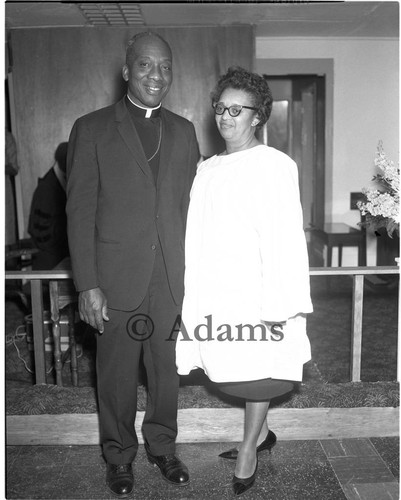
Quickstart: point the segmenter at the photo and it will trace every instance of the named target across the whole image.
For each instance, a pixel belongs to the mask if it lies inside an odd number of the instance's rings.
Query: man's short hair
[[[148,36],[152,36],[157,38],[167,45],[171,53],[171,48],[169,44],[167,43],[165,39],[158,34],[154,32],[148,31],[144,31],[146,32],[142,32],[138,33],[131,37],[127,44],[126,55],[126,64],[129,64],[130,60],[133,56],[135,49],[135,45],[137,41],[143,38]]]

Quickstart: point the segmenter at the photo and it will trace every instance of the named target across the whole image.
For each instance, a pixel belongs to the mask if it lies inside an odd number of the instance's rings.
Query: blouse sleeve
[[[259,238],[260,256],[262,279],[262,302],[261,319],[268,321],[284,321],[300,313],[307,313],[312,312],[312,305],[310,296],[309,267],[306,241],[303,226],[303,217],[300,199],[297,166],[289,157],[278,152],[277,157],[267,165],[260,165],[262,180],[259,184],[259,193],[257,205],[256,227]]]

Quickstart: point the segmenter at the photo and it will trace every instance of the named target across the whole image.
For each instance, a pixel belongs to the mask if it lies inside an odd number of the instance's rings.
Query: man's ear
[[[123,79],[127,82],[129,79],[129,69],[127,65],[125,63],[122,69],[122,73]]]

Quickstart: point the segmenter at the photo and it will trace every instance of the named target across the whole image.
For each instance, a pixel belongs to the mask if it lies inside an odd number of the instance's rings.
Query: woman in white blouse
[[[293,382],[302,380],[303,364],[310,359],[310,346],[306,331],[306,314],[312,311],[309,283],[309,267],[299,194],[297,166],[286,154],[260,143],[254,132],[268,121],[272,106],[272,95],[264,77],[233,66],[218,82],[212,96],[216,125],[226,144],[226,150],[200,164],[192,189],[185,244],[186,259],[185,292],[182,316],[182,326],[176,349],[178,373],[184,375],[197,368],[202,368],[208,376],[223,392],[245,399],[245,423],[244,438],[240,447],[220,454],[224,458],[237,460],[233,482],[234,494],[240,495],[249,489],[255,481],[259,452],[273,447],[277,437],[267,427],[267,413],[270,400],[293,389]]]

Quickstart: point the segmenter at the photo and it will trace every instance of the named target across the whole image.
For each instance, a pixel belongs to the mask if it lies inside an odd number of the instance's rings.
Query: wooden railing
[[[366,275],[386,275],[399,274],[399,266],[385,266],[375,267],[350,267],[310,268],[310,276],[328,276],[349,275],[353,277],[352,301],[351,349],[350,370],[350,381],[355,382],[360,382],[361,366],[362,340],[363,299],[364,291],[364,279]],[[401,369],[400,356],[401,348],[399,331],[398,333],[397,356],[397,380],[399,381],[401,377]]]
[[[360,382],[362,341],[362,326],[364,281],[365,275],[388,275],[399,274],[399,266],[383,266],[379,267],[350,267],[310,268],[310,276],[329,276],[348,275],[353,277],[352,307],[351,344],[351,359],[350,380],[354,382]],[[43,304],[42,285],[43,281],[63,280],[72,278],[71,271],[61,270],[53,270],[51,271],[5,271],[5,279],[22,280],[29,280],[31,285],[32,318],[33,326],[34,349],[36,384],[42,384],[46,382],[45,350],[43,320]],[[400,346],[400,338],[398,334],[397,367],[397,381],[401,379]]]

